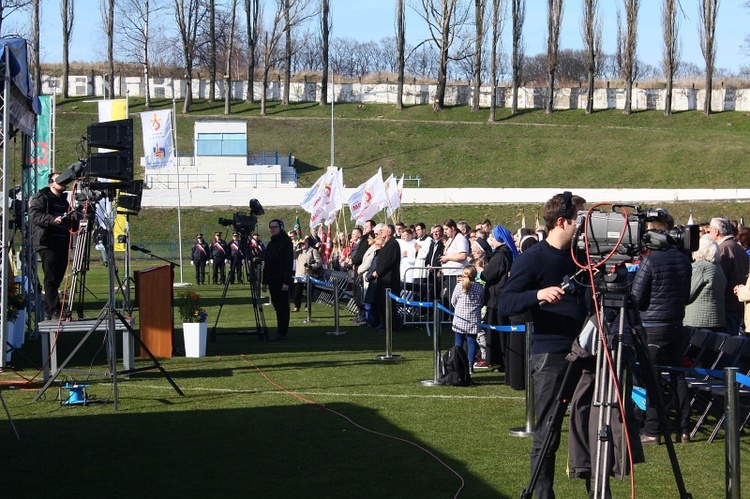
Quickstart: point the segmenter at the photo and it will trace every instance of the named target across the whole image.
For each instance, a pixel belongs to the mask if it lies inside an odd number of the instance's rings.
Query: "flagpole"
[[[335,166],[334,155],[335,146],[334,133],[334,107],[335,97],[334,76],[332,71],[331,76],[331,91],[332,95],[331,102],[331,166]]]
[[[179,243],[178,247],[179,251],[180,271],[180,282],[176,285],[183,286],[191,285],[184,282],[183,266],[183,261],[182,242],[183,244],[181,221],[181,195],[180,168],[177,143],[177,131],[176,108],[176,100],[173,95],[172,104],[173,102],[172,124],[173,146],[173,161],[176,165],[177,179],[177,205],[178,227],[178,239]]]

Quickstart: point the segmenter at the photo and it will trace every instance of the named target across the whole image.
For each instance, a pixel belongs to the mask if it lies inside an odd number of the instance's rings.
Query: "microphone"
[[[151,252],[150,250],[140,247],[134,244],[131,244],[130,248],[135,251],[139,251],[144,253],[146,254],[150,254]]]

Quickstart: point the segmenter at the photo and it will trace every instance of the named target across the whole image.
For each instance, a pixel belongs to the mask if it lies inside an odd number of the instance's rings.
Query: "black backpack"
[[[442,357],[440,382],[445,385],[454,386],[467,386],[471,384],[471,380],[468,357],[466,351],[461,347],[453,346],[446,351]]]

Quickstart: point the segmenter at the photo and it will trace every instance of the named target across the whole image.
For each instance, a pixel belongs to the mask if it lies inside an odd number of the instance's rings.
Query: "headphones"
[[[280,231],[283,232],[285,231],[285,227],[283,221],[279,219],[274,219],[269,222],[269,227],[271,223],[276,222],[279,226]]]
[[[572,205],[572,193],[569,191],[564,191],[562,195],[561,205],[557,213],[557,217],[562,217],[569,220],[575,217],[576,214]]]

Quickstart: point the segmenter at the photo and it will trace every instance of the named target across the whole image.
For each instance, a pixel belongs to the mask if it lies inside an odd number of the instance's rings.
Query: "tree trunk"
[[[480,91],[481,79],[482,50],[484,35],[484,16],[485,0],[474,0],[475,14],[475,44],[473,82],[472,111],[475,112],[479,110]]]
[[[329,65],[329,49],[330,27],[329,21],[330,11],[330,7],[329,0],[322,0],[321,27],[322,41],[322,45],[321,49],[322,53],[322,69],[321,86],[320,105],[325,107],[328,103],[327,95],[328,91]]]
[[[548,71],[548,96],[546,108],[546,114],[552,114],[554,110],[554,101],[555,79],[555,71]]]
[[[216,11],[215,0],[209,0],[209,87],[208,102],[215,102],[215,92],[217,71],[216,38],[215,24],[216,16]]]
[[[292,40],[290,14],[290,0],[284,0],[285,38],[284,72],[284,80],[282,96],[282,105],[289,105],[290,101],[290,87],[291,71],[292,49]]]
[[[266,115],[266,92],[268,81],[268,70],[264,66],[262,78],[260,112],[261,117]]]
[[[254,75],[256,63],[255,51],[257,46],[257,30],[259,10],[258,0],[245,0],[246,21],[247,35],[248,64],[247,75],[247,102],[251,103],[255,103],[254,94]]]
[[[32,5],[33,16],[32,25],[32,35],[33,69],[33,75],[34,85],[37,95],[41,95],[41,75],[40,48],[40,0],[33,0]]]
[[[74,15],[72,0],[61,0],[61,7],[62,31],[62,56],[63,68],[62,95],[64,99],[69,98],[69,74],[70,70],[69,55],[70,37],[72,33],[72,23]]]
[[[397,0],[397,18],[396,22],[397,28],[396,38],[397,48],[397,62],[398,68],[396,106],[398,110],[403,109],[403,94],[405,70],[405,7],[404,0]]]
[[[593,114],[594,110],[594,101],[595,79],[595,75],[594,71],[588,71],[587,97],[586,114]]]

